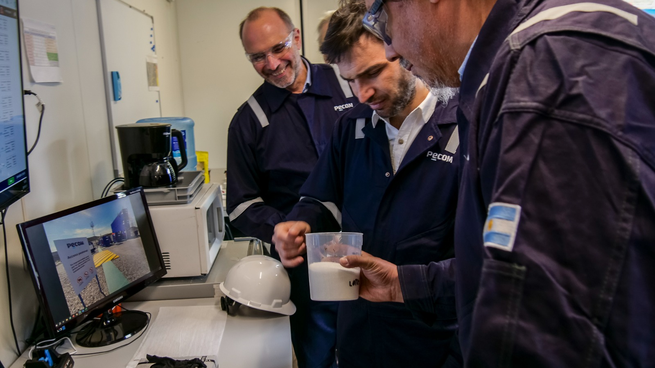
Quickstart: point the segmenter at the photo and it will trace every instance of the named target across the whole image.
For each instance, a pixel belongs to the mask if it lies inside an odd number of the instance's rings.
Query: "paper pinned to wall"
[[[63,81],[61,74],[59,63],[59,56],[57,44],[57,36],[55,26],[26,18],[22,18],[24,42],[29,67],[32,78],[36,83],[59,82]]]
[[[208,306],[161,307],[155,320],[149,328],[141,345],[126,368],[135,368],[146,355],[151,355],[171,357],[217,356],[227,319],[227,314],[217,306]]]
[[[160,91],[159,85],[158,70],[158,63],[156,55],[146,55],[146,63],[148,82],[148,87],[150,91]]]

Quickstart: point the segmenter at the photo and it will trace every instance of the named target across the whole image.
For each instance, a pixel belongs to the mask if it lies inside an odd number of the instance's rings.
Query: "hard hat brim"
[[[243,305],[256,309],[262,310],[289,316],[294,314],[296,311],[296,307],[294,303],[290,300],[285,304],[280,307],[274,307],[267,305],[260,304],[256,305],[245,299],[231,295],[229,290],[224,286],[224,282],[221,282],[219,285],[220,290],[228,297],[238,302]]]

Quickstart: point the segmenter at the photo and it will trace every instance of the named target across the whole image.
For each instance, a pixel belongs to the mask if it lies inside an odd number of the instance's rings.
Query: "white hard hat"
[[[252,255],[243,258],[228,271],[225,281],[220,283],[219,287],[224,294],[238,303],[257,309],[288,315],[295,313],[296,307],[290,300],[290,291],[291,287],[288,275],[281,262],[271,257],[260,255]]]

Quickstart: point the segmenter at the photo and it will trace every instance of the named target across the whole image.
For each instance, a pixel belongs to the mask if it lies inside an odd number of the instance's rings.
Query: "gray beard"
[[[446,103],[448,102],[454,97],[458,90],[458,88],[448,87],[430,87],[430,92],[435,96],[436,96],[438,101],[441,102]]]
[[[438,101],[441,102],[446,103],[452,99],[457,92],[459,88],[449,87],[445,84],[435,80],[427,80],[424,78],[417,76],[415,77],[420,80],[429,88],[431,93],[436,96]],[[407,69],[410,64],[406,59],[400,57],[400,64],[403,68]]]

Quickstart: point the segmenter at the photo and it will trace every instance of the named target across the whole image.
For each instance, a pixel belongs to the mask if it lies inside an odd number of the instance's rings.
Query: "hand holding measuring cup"
[[[359,297],[359,268],[347,269],[339,264],[339,259],[347,255],[360,255],[363,242],[363,233],[338,232],[331,232],[327,233],[311,233],[305,234],[310,286],[310,296],[313,301],[332,301],[355,300]]]

